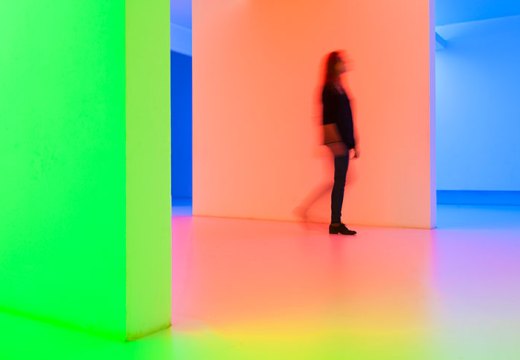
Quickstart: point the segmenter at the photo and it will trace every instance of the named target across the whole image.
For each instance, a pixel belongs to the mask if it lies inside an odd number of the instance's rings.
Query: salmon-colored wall
[[[299,220],[305,212],[310,221],[328,222],[330,215],[330,197],[327,183],[332,179],[331,156],[321,144],[322,140],[319,96],[325,55],[332,50],[345,49],[351,71],[345,77],[355,109],[355,123],[358,131],[361,159],[351,161],[344,207],[344,221],[350,224],[430,228],[434,225],[433,128],[433,28],[431,0],[308,0],[297,2],[273,0],[193,0],[193,73],[194,77],[193,160],[193,207],[195,215],[284,220]]]

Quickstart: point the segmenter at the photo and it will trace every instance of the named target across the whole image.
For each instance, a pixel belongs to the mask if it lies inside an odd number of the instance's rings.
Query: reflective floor
[[[178,210],[173,219],[173,278],[173,329],[134,343],[123,344],[0,313],[0,359],[266,359],[494,359],[520,360],[520,207],[452,207],[444,206],[439,208],[439,229],[431,231],[373,228],[359,228],[359,235],[352,238],[329,236],[324,225],[316,225],[190,217]]]

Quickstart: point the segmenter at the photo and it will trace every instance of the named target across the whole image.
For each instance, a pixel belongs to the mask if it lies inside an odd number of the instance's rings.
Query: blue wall
[[[437,52],[436,56],[437,76],[437,188],[443,190],[520,191],[520,20],[519,16],[486,21],[438,27],[437,31],[448,41],[447,49]]]
[[[172,198],[174,204],[190,202],[192,195],[192,57],[174,52],[171,52],[171,121],[172,153],[171,157],[172,173]]]

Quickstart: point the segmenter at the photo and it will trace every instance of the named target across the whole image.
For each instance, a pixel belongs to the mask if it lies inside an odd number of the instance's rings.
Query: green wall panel
[[[170,59],[169,0],[127,0],[126,74],[127,78],[127,151],[127,283],[127,330],[132,338],[169,326],[171,317],[171,235],[170,122]]]
[[[169,138],[163,134],[169,134],[168,69],[169,45],[155,39],[168,37],[168,0],[152,0],[140,11],[149,26],[145,27],[131,19],[131,9],[145,1],[91,0],[41,2],[36,0],[2,0],[0,6],[0,183],[0,309],[120,338],[131,338],[169,324],[169,257],[165,256],[170,246],[169,225]],[[144,56],[128,50],[144,38],[148,39],[149,53]],[[154,77],[144,77],[144,64],[135,68],[133,55],[154,70]],[[135,300],[145,289],[147,294],[134,306]],[[127,320],[134,318],[140,319],[135,325]],[[160,16],[166,11],[166,21]]]

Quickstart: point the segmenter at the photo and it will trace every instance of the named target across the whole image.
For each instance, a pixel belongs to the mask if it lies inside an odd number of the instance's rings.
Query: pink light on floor
[[[348,238],[326,235],[326,227],[319,225],[307,229],[299,224],[208,218],[180,218],[173,219],[174,237],[174,319],[191,318],[219,326],[305,317],[336,316],[348,318],[350,323],[362,326],[384,326],[415,328],[425,322],[428,292],[425,282],[431,275],[432,244],[430,231],[414,230],[363,229],[358,237]]]
[[[517,305],[520,301],[520,209],[443,208],[439,213],[441,228],[434,231],[378,228],[358,228],[360,234],[355,237],[328,236],[325,225],[285,223],[197,217],[177,217],[173,219],[174,241],[174,299],[173,308],[175,329],[213,332],[230,346],[261,358],[270,355],[273,349],[294,358],[321,358],[340,359],[350,357],[364,359],[458,359],[519,358],[520,312]]]

